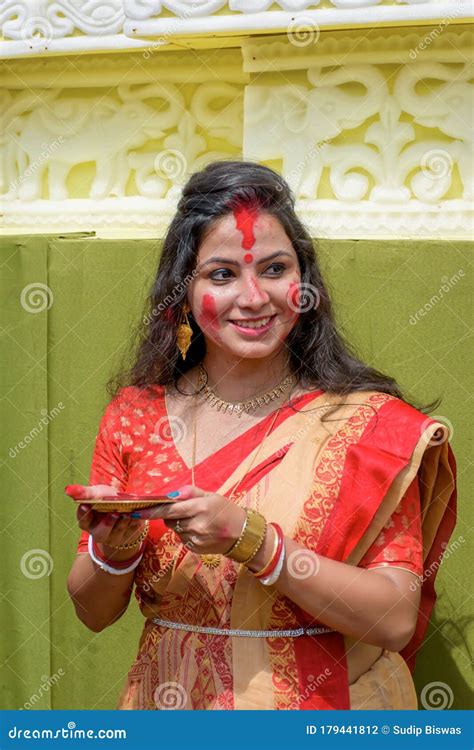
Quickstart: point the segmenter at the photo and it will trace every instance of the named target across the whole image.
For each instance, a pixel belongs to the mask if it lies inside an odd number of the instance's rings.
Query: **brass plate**
[[[165,497],[156,497],[145,500],[123,500],[106,498],[102,499],[98,498],[88,499],[76,500],[79,504],[90,505],[92,509],[101,512],[118,512],[127,513],[132,511],[175,502],[173,499]]]

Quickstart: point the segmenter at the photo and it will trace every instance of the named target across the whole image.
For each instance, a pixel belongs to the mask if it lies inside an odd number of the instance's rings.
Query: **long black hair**
[[[233,212],[238,206],[249,205],[278,219],[290,240],[298,258],[301,277],[300,303],[303,309],[285,342],[288,349],[290,370],[296,374],[300,385],[307,389],[318,389],[342,395],[358,391],[374,390],[392,395],[426,413],[439,406],[440,398],[427,405],[419,405],[405,397],[395,379],[362,363],[336,327],[331,301],[320,270],[314,243],[294,209],[294,198],[286,181],[275,171],[257,163],[242,161],[218,161],[193,174],[185,185],[175,214],[165,236],[157,270],[142,317],[132,336],[126,358],[133,365],[123,368],[107,382],[107,391],[113,398],[122,387],[131,385],[152,392],[153,386],[171,384],[187,371],[203,360],[206,351],[205,340],[191,313],[189,317],[193,332],[191,345],[184,361],[177,348],[176,335],[188,284],[193,278],[200,243],[216,221]]]

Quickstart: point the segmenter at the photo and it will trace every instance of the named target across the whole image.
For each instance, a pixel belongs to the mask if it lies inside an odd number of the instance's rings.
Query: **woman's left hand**
[[[179,495],[173,503],[154,507],[138,511],[140,518],[156,519],[160,518],[164,520],[165,524],[179,535],[181,540],[190,550],[199,554],[225,554],[240,536],[246,517],[245,510],[222,495],[207,492],[200,488],[190,485],[185,485],[179,489]]]

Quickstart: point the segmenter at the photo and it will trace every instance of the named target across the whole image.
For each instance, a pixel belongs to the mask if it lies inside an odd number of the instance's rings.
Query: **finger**
[[[116,521],[110,534],[110,539],[113,539],[114,545],[129,543],[136,538],[138,533],[142,531],[144,526],[144,522],[125,518]]]
[[[78,523],[79,527],[84,530],[88,531],[90,527],[94,522],[96,513],[89,506],[85,505],[80,505],[77,509],[76,516]]]
[[[189,499],[195,497],[200,497],[210,493],[193,485],[183,485],[175,491],[180,493],[176,498],[176,502]],[[168,494],[174,494],[173,492]]]
[[[112,518],[110,514],[102,514],[96,514],[98,516],[90,526],[89,528],[89,532],[93,537],[96,542],[105,543],[107,539],[111,536],[114,530],[116,519]]]
[[[138,517],[142,519],[172,519],[189,518],[197,514],[200,503],[200,498],[188,500],[182,503],[178,502],[171,504],[155,506],[150,508],[142,509],[139,511],[134,512],[133,517]]]
[[[89,486],[81,485],[67,485],[65,488],[65,493],[77,500],[100,498],[114,496],[116,495],[116,489],[107,485],[93,485]]]

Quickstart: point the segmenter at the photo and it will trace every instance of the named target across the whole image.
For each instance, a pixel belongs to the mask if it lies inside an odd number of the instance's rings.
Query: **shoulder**
[[[146,413],[151,411],[156,412],[157,408],[161,408],[164,403],[164,395],[165,391],[164,386],[158,385],[154,385],[147,388],[142,388],[135,386],[127,386],[120,389],[115,396],[106,407],[105,412],[110,418],[123,416],[124,418],[143,417]]]
[[[392,444],[394,439],[402,439],[406,433],[420,436],[428,429],[435,429],[435,425],[443,427],[443,425],[412,406],[402,399],[387,393],[373,390],[352,391],[348,394],[325,394],[325,401],[331,410],[331,418],[350,419],[352,423],[359,424],[365,426],[361,434]]]

